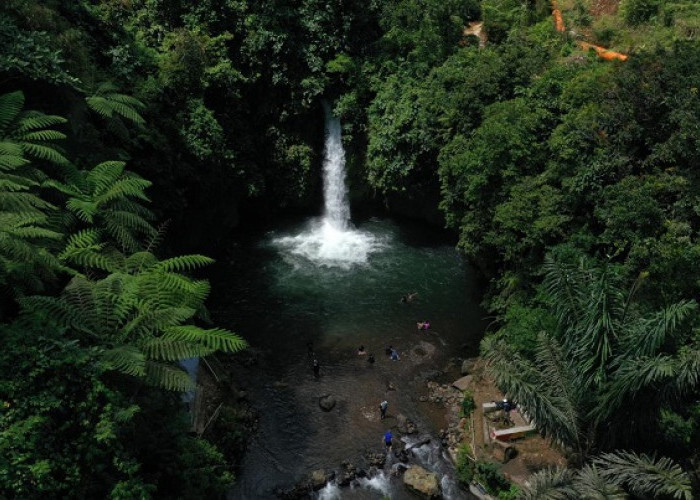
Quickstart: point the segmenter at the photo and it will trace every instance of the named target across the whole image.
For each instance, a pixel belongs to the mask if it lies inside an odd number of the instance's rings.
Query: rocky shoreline
[[[395,439],[390,456],[369,449],[364,455],[362,464],[344,461],[337,470],[318,469],[313,471],[305,478],[291,486],[275,488],[275,495],[282,500],[296,500],[306,498],[311,494],[324,488],[330,483],[342,488],[350,486],[352,482],[362,478],[370,479],[382,473],[394,477],[401,477],[406,489],[422,498],[442,498],[440,475],[425,468],[417,463],[414,450],[432,442],[447,451],[453,466],[456,464],[458,451],[464,441],[470,439],[466,432],[469,427],[465,419],[460,414],[464,392],[450,383],[439,383],[433,380],[426,380],[424,387],[428,393],[417,397],[418,402],[434,405],[444,413],[447,426],[439,431],[437,436],[422,435],[416,423],[402,414],[396,415],[396,422],[393,428],[402,437],[410,436],[416,440],[407,445],[400,439]],[[464,360],[452,360],[456,362],[461,361],[462,375],[466,376],[478,361],[474,358]],[[324,394],[319,401],[319,406],[326,411],[332,396]]]

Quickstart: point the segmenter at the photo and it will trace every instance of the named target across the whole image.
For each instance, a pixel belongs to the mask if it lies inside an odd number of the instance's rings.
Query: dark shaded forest
[[[528,409],[539,430],[566,453],[570,469],[538,473],[524,498],[580,498],[589,494],[688,499],[697,496],[700,440],[700,319],[697,304],[700,287],[700,7],[693,1],[623,0],[602,12],[592,0],[559,1],[569,32],[556,31],[549,0],[273,0],[262,2],[247,0],[5,0],[0,7],[0,300],[0,496],[11,498],[76,498],[221,497],[232,482],[244,435],[225,439],[191,436],[181,396],[193,383],[177,361],[218,352],[234,353],[246,347],[245,339],[212,325],[205,307],[210,288],[202,273],[223,236],[283,213],[318,211],[323,128],[322,99],[332,103],[343,124],[353,203],[428,219],[454,233],[459,251],[479,269],[488,284],[483,306],[494,317],[481,349],[500,388]],[[607,61],[577,44],[581,38],[630,55],[625,61]],[[464,29],[476,21],[483,23],[480,37]],[[469,464],[457,464],[467,481],[474,472]],[[235,415],[225,423],[236,433]]]

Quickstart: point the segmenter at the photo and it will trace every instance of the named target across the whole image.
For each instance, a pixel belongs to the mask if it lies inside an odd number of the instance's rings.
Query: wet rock
[[[336,403],[335,399],[332,395],[326,394],[319,397],[319,405],[322,410],[327,412],[331,411],[334,407]]]
[[[273,387],[276,388],[284,388],[288,387],[289,384],[281,381],[276,381],[273,383]]]
[[[275,489],[275,495],[279,498],[285,500],[300,500],[306,498],[308,498],[312,491],[311,485],[306,481],[304,481],[299,483],[288,489],[278,488]]]
[[[406,449],[395,452],[395,456],[399,461],[403,463],[407,463],[409,460],[409,455],[408,451]]]
[[[431,438],[428,436],[407,447],[407,450],[410,450],[414,448],[418,448],[427,444],[431,442]]]
[[[335,476],[335,472],[327,472],[323,469],[319,469],[312,472],[310,481],[312,489],[315,491],[319,490],[325,486],[327,482],[331,481]]]
[[[396,416],[397,424],[397,429],[400,433],[405,434],[412,434],[417,432],[417,428],[415,424],[403,414],[399,414]]]
[[[433,499],[441,498],[440,483],[437,474],[428,471],[419,466],[413,466],[405,472],[403,479],[408,489],[418,494],[424,498]]]
[[[428,397],[426,396],[421,396],[419,399],[420,402],[426,402],[428,401]]]
[[[376,467],[383,468],[386,458],[386,454],[381,453],[368,452],[365,457],[371,467]],[[370,469],[369,474],[371,475],[373,469]]]
[[[403,472],[410,468],[404,463],[399,463],[394,466],[396,471],[399,472]]]
[[[246,391],[242,390],[240,391],[238,391],[237,397],[238,401],[247,399],[248,394],[247,393]]]
[[[477,360],[476,358],[468,358],[463,361],[461,367],[461,374],[464,375],[472,374],[474,370]]]
[[[349,462],[343,462],[341,465],[342,468],[338,475],[337,480],[339,486],[348,486],[357,476],[358,478],[358,473],[355,466]]]

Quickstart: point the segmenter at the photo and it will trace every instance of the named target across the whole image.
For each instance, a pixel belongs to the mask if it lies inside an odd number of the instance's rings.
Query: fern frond
[[[177,272],[188,271],[209,265],[215,262],[215,260],[207,256],[196,254],[186,255],[166,259],[158,263],[155,267],[157,270],[169,272],[173,271]]]
[[[147,342],[144,346],[144,351],[149,359],[164,361],[178,361],[190,358],[205,356],[214,352],[214,349],[198,344],[194,344],[190,342],[177,341],[159,338]]]
[[[124,197],[133,197],[145,201],[151,201],[142,191],[152,185],[152,183],[143,179],[127,178],[122,178],[111,184],[108,189],[95,198],[96,202],[101,205]]]
[[[49,146],[26,142],[22,144],[22,148],[27,155],[59,165],[69,164],[69,162],[65,157],[54,148]]]
[[[234,333],[223,329],[204,329],[191,325],[185,325],[183,326],[170,327],[165,330],[163,337],[164,339],[181,341],[198,343],[215,350],[230,353],[234,353],[246,348],[248,345],[246,341]]]
[[[103,193],[112,184],[123,175],[126,163],[122,161],[106,161],[97,165],[86,173],[86,178],[87,182],[94,187],[92,191],[96,194]]]
[[[0,135],[6,135],[6,130],[9,124],[16,120],[24,105],[24,95],[22,91],[17,91],[0,95]]]
[[[31,163],[31,162],[23,157],[23,152],[19,155],[0,154],[0,170],[5,171],[12,171],[16,170],[21,167],[25,166]]]
[[[51,297],[47,296],[30,296],[17,299],[24,313],[34,314],[39,310],[58,325],[63,327],[76,329],[84,332],[86,326],[81,311],[73,307],[62,298]]]
[[[36,111],[25,111],[20,117],[18,121],[18,125],[15,130],[14,137],[22,140],[29,140],[27,137],[27,133],[41,129],[45,129],[53,126],[67,123],[67,119],[60,116],[53,115],[49,115]]]
[[[40,130],[29,132],[23,135],[22,139],[26,141],[48,141],[61,140],[66,138],[68,136],[58,131],[49,129],[47,130]]]
[[[0,192],[0,206],[4,210],[25,213],[37,213],[43,215],[48,211],[55,210],[56,207],[45,201],[35,194],[26,192]]]
[[[105,361],[107,369],[115,370],[131,376],[142,377],[146,377],[146,356],[141,350],[133,346],[127,345],[122,345],[106,351],[103,354],[103,360]]]
[[[185,371],[172,365],[147,361],[146,366],[146,380],[149,384],[163,388],[172,391],[184,392],[195,389],[196,385]]]
[[[158,259],[151,253],[147,251],[140,251],[132,254],[127,257],[125,263],[125,272],[132,273],[142,272],[152,267],[158,263]]]
[[[72,212],[81,220],[88,223],[92,223],[98,208],[96,203],[79,198],[70,198],[66,203],[66,207]]]

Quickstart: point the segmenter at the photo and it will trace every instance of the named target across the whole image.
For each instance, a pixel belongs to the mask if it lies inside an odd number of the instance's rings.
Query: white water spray
[[[272,242],[293,256],[301,256],[317,265],[332,267],[348,268],[353,265],[366,263],[370,254],[383,248],[386,244],[369,233],[355,229],[350,223],[350,212],[346,182],[345,155],[342,143],[341,125],[338,119],[333,116],[330,106],[324,102],[325,122],[325,139],[323,168],[324,182],[324,212],[322,218],[311,221],[309,228],[297,236],[289,236],[276,239]]]

